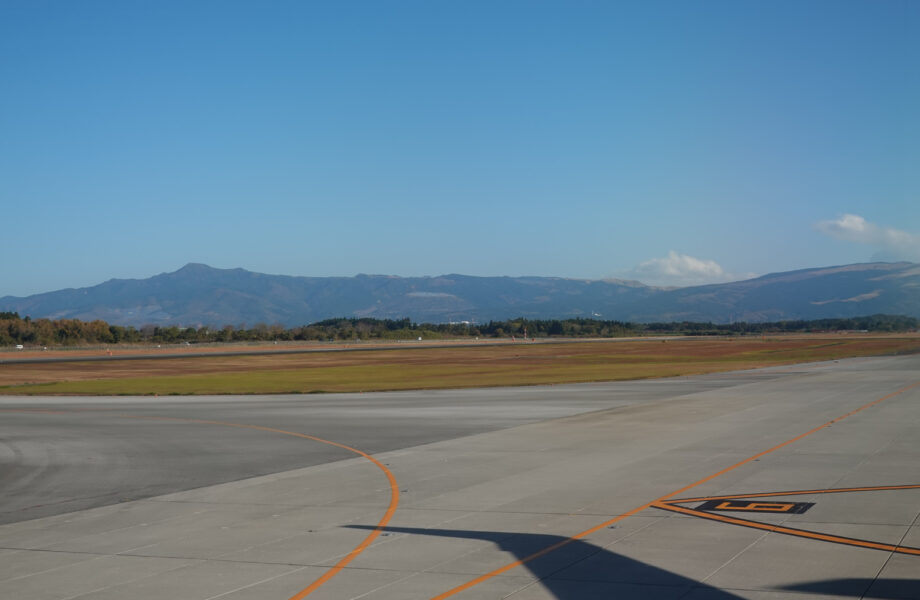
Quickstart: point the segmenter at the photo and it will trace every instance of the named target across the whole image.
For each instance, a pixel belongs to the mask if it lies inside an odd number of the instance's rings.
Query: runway
[[[920,598],[920,356],[858,359],[699,377],[622,383],[408,393],[232,398],[7,398],[0,401],[0,597],[97,600],[112,598],[266,599],[313,598],[491,598],[579,600],[594,598]]]

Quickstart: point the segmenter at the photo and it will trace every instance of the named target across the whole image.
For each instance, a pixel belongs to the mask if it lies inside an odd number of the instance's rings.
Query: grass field
[[[543,384],[619,380],[688,375],[862,356],[920,352],[919,336],[850,336],[836,335],[769,339],[756,338],[601,341],[578,343],[522,343],[517,345],[450,348],[397,349],[384,351],[318,352],[303,354],[208,357],[88,362],[13,364],[0,365],[0,394],[29,395],[125,395],[307,393],[426,389]]]

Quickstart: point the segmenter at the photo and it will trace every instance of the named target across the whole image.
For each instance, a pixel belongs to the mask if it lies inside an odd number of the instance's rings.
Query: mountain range
[[[479,277],[455,274],[432,277],[405,277],[374,275],[347,277],[306,277],[262,274],[241,269],[218,269],[193,262],[173,272],[142,279],[114,279],[91,287],[59,290],[27,297],[0,297],[0,311],[15,311],[33,318],[103,320],[113,324],[140,326],[152,325],[213,326],[266,323],[296,326],[336,317],[409,318],[416,322],[484,321],[523,317],[534,319],[574,318],[579,317],[639,322],[683,321],[748,322],[847,317],[885,313],[920,317],[920,264],[903,262],[857,264],[777,273],[743,281],[681,288],[661,288],[625,280],[592,280],[549,277]]]

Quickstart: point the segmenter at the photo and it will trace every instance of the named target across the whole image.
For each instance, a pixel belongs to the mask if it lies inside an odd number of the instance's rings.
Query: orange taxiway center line
[[[715,521],[748,527],[810,539],[899,553],[920,556],[920,548],[915,548],[838,536],[765,523],[747,520],[690,509],[673,504],[664,502],[652,504],[657,508]]]
[[[450,597],[558,549],[645,510],[657,503],[661,503],[686,491],[710,481],[735,469],[773,452],[796,442],[838,422],[920,385],[919,381],[886,395],[791,439],[770,448],[732,465],[713,474],[624,513],[523,558],[510,563],[449,590],[432,598],[431,600],[440,600]]]
[[[755,498],[770,497],[780,497],[800,495],[811,495],[870,491],[890,491],[914,489],[920,489],[920,484],[908,484],[906,485],[872,486],[867,487],[837,488],[772,492],[764,492],[748,494],[738,494],[718,496],[675,499],[667,500],[664,504],[699,502],[711,500],[725,500]]]

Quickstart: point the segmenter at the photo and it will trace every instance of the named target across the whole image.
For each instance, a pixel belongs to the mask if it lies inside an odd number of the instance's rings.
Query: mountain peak
[[[190,262],[176,271],[178,273],[212,271],[217,270],[207,265],[202,263],[198,263]]]

